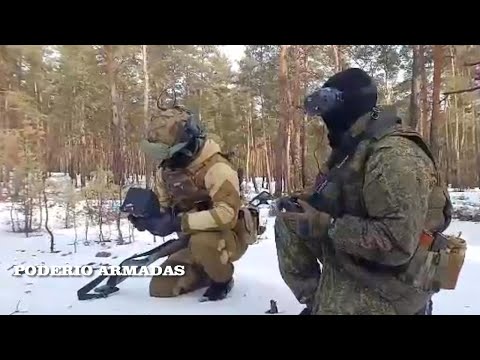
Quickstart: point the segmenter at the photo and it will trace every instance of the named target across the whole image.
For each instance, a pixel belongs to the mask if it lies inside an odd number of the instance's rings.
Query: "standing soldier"
[[[251,231],[253,222],[248,210],[242,207],[238,176],[235,170],[225,156],[222,155],[219,145],[212,140],[207,138],[200,128],[196,118],[192,113],[181,106],[166,107],[160,107],[160,114],[151,120],[146,141],[141,142],[143,150],[160,164],[158,169],[154,191],[164,212],[160,218],[130,219],[139,231],[146,230],[157,236],[167,236],[174,232],[189,236],[189,247],[170,256],[161,266],[185,265],[185,275],[180,277],[154,276],[150,283],[150,295],[154,297],[171,297],[193,291],[203,287],[208,287],[204,295],[205,300],[220,300],[225,298],[233,286],[234,262],[240,259],[245,253],[249,244],[257,236]]]
[[[281,199],[289,206],[281,206],[288,211],[280,213],[275,222],[276,243],[280,270],[283,278],[299,301],[307,306],[301,314],[428,314],[431,296],[441,289],[454,289],[462,266],[466,249],[464,240],[440,234],[449,226],[451,218],[451,204],[446,187],[441,184],[435,161],[427,146],[416,132],[403,126],[398,116],[385,112],[380,112],[376,106],[377,90],[371,78],[360,69],[349,69],[332,76],[325,85],[305,99],[305,108],[308,114],[322,117],[329,132],[328,137],[332,152],[327,163],[327,170],[319,180],[315,190],[303,199]]]

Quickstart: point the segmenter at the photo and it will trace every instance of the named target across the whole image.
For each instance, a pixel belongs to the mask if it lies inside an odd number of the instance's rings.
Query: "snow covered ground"
[[[298,314],[302,309],[282,280],[279,274],[273,235],[273,218],[268,216],[268,209],[262,209],[267,228],[260,241],[251,247],[245,256],[236,263],[235,287],[227,299],[219,303],[197,302],[204,290],[172,299],[160,299],[150,298],[148,294],[149,277],[137,277],[128,279],[120,285],[120,291],[105,299],[86,301],[77,301],[76,291],[94,278],[92,277],[13,277],[13,265],[85,265],[93,263],[115,265],[135,253],[146,251],[162,242],[160,237],[155,244],[151,235],[145,233],[135,232],[135,242],[125,245],[117,245],[113,242],[103,246],[93,243],[86,247],[82,242],[84,229],[78,229],[79,243],[75,254],[73,244],[73,229],[62,229],[62,222],[58,218],[52,226],[55,236],[57,253],[49,253],[49,236],[42,232],[26,239],[25,235],[10,232],[8,204],[0,204],[0,282],[3,291],[0,292],[0,314],[106,314],[229,314],[240,315],[247,314],[262,315],[269,308],[271,299],[276,300],[280,314]],[[442,292],[434,297],[434,314],[480,314],[480,286],[477,286],[480,267],[480,224],[454,220],[447,232],[456,233],[461,231],[469,246],[466,263],[456,290]],[[462,194],[468,198],[469,206],[478,206],[480,202],[480,190]],[[111,253],[111,257],[95,257],[99,251],[107,251]],[[122,230],[123,234],[128,234],[128,224],[123,221]],[[94,238],[98,228],[90,227],[89,235]]]
[[[74,254],[73,239],[73,229],[62,229],[60,221],[54,231],[56,243],[55,249],[61,252],[53,254],[49,252],[50,241],[48,235],[43,233],[26,238],[24,234],[13,234],[8,223],[9,214],[7,206],[0,206],[0,281],[3,291],[0,292],[0,314],[10,314],[17,310],[17,314],[202,314],[264,314],[270,307],[270,299],[277,300],[280,314],[298,314],[302,309],[281,279],[275,259],[275,245],[273,241],[273,218],[264,218],[267,222],[267,230],[257,244],[253,245],[246,256],[236,263],[235,285],[228,299],[218,303],[199,303],[198,300],[205,289],[173,299],[157,299],[149,297],[148,291],[149,277],[132,277],[120,284],[120,291],[105,299],[77,301],[77,290],[95,277],[13,277],[13,265],[45,265],[49,266],[68,265],[116,265],[126,258],[136,253],[144,252],[162,243],[164,239],[157,237],[154,244],[152,235],[135,231],[135,242],[125,245],[118,245],[111,243],[105,246],[94,243],[86,246],[80,241]],[[111,252],[111,257],[94,257],[100,251]],[[98,228],[89,229],[89,238],[94,239]],[[121,229],[124,234],[128,234],[128,224],[124,222]],[[78,229],[79,239],[83,239],[83,230]],[[268,208],[263,208],[261,213],[268,216]],[[161,260],[154,264],[160,265]]]

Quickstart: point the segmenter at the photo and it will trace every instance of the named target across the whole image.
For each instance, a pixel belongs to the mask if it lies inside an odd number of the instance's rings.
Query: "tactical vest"
[[[441,183],[440,173],[437,167],[435,159],[428,146],[417,132],[404,128],[401,124],[399,118],[388,114],[382,115],[383,119],[375,120],[367,130],[367,136],[359,143],[351,157],[344,159],[344,163],[338,166],[339,170],[335,175],[335,180],[331,179],[327,179],[328,185],[333,184],[333,188],[338,187],[337,183],[341,183],[344,188],[343,191],[355,188],[362,189],[365,169],[366,164],[373,151],[375,143],[388,136],[400,136],[408,139],[412,141],[420,147],[432,161],[436,175],[436,185],[430,195],[428,213],[426,219],[425,230],[432,232],[442,232],[448,227],[451,221],[452,213],[452,206],[447,189]],[[349,191],[349,202],[342,204],[343,211],[354,216],[364,216],[367,214],[362,197],[362,191]],[[337,192],[342,190],[338,188],[325,191],[328,195],[333,193],[336,197],[341,196]],[[352,194],[354,198],[352,202]]]
[[[380,295],[396,304],[400,313],[412,313],[410,307],[421,306],[431,294],[441,289],[454,289],[464,260],[466,246],[464,240],[454,237],[445,237],[442,233],[449,225],[451,220],[452,206],[447,189],[441,185],[439,172],[435,160],[428,147],[418,133],[402,128],[399,118],[388,114],[381,114],[381,119],[372,120],[366,131],[366,136],[360,141],[351,155],[347,157],[329,173],[321,191],[322,201],[329,207],[342,207],[332,211],[359,217],[368,217],[362,191],[366,164],[373,151],[375,143],[387,136],[402,136],[415,142],[431,159],[435,168],[437,181],[429,199],[429,204],[423,233],[413,257],[407,264],[397,267],[389,267],[358,258],[337,250],[335,255],[340,265],[362,284],[376,290]]]
[[[172,201],[172,205],[176,212],[180,213],[194,211],[200,211],[212,209],[213,204],[208,191],[205,187],[204,183],[206,174],[211,165],[220,162],[231,164],[226,157],[220,153],[216,153],[197,167],[192,170],[185,168],[172,169],[164,166],[161,173],[168,195]],[[257,241],[257,237],[262,232],[260,228],[258,211],[252,207],[249,206],[240,208],[235,226],[233,230],[237,235],[240,242],[250,245]]]
[[[212,205],[210,196],[204,184],[205,175],[211,163],[219,161],[226,161],[219,154],[215,154],[192,170],[185,168],[177,168],[163,167],[161,173],[162,179],[169,197],[172,201],[172,205],[177,212],[183,212],[209,210]]]

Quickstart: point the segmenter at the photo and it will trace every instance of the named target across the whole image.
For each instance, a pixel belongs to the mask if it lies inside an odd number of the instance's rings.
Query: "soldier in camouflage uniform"
[[[275,225],[275,237],[280,271],[283,278],[300,303],[307,305],[302,314],[427,314],[432,294],[443,288],[453,288],[447,284],[449,276],[458,278],[465,251],[462,239],[458,258],[453,255],[449,258],[447,247],[433,251],[433,245],[445,238],[440,234],[449,226],[451,205],[447,190],[441,183],[434,159],[425,143],[417,133],[403,126],[395,115],[379,111],[376,106],[377,92],[372,80],[366,73],[358,69],[349,69],[333,76],[321,88],[306,99],[305,106],[308,114],[321,116],[327,127],[332,152],[314,190],[299,198],[281,199],[297,206],[278,214]],[[456,265],[449,268],[445,263]]]
[[[134,220],[134,225],[139,231],[146,230],[157,236],[167,236],[174,232],[185,234],[190,237],[189,247],[170,256],[162,265],[185,265],[186,276],[179,277],[157,276],[153,277],[150,284],[150,295],[154,297],[173,297],[208,286],[203,298],[210,300],[220,300],[226,297],[233,285],[234,262],[241,258],[247,249],[250,224],[251,217],[243,216],[239,220],[239,214],[244,214],[241,202],[239,181],[236,171],[221,152],[219,145],[209,138],[202,132],[194,115],[180,105],[166,108],[160,107],[160,115],[153,117],[150,123],[147,140],[142,142],[142,149],[159,163],[154,190],[165,213],[160,218],[138,219]]]

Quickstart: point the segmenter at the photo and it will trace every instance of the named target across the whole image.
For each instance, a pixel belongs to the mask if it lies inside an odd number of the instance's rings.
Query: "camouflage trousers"
[[[320,242],[306,239],[298,236],[293,223],[280,216],[276,218],[274,229],[276,247],[280,273],[283,279],[294,295],[301,304],[305,304],[308,308],[312,308],[315,293],[320,281],[321,275],[321,269],[318,261],[321,256]]]
[[[427,305],[414,315],[433,315],[433,301],[430,299]]]
[[[281,216],[277,216],[274,229],[279,268],[282,278],[300,303],[306,305],[311,311],[311,315],[396,315],[393,305],[383,299],[373,290],[362,286],[344,270],[334,265],[335,255],[330,249],[327,238],[311,238],[298,236],[295,225],[292,221]]]
[[[160,275],[152,277],[149,288],[150,296],[155,297],[173,297],[188,293],[210,285],[211,281],[222,282],[229,280],[233,276],[234,270],[233,263],[241,258],[246,252],[248,245],[241,241],[233,231],[228,231],[224,232],[200,232],[191,235],[188,248],[183,249],[169,256],[161,265],[163,267],[168,266],[185,265],[185,275],[179,277],[165,276]]]

